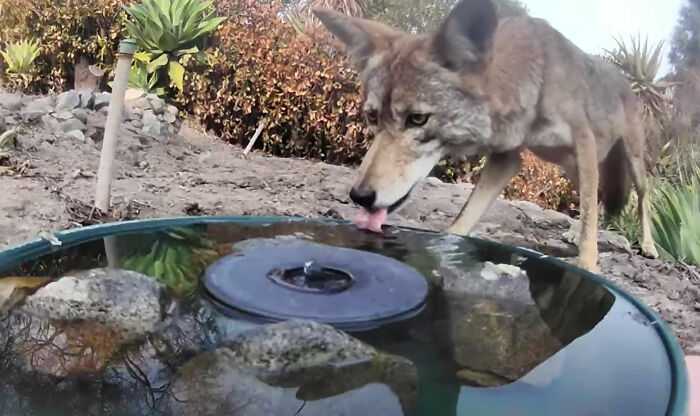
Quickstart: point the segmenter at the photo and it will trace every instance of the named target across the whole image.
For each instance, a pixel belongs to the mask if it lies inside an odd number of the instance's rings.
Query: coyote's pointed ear
[[[314,8],[313,12],[328,30],[347,46],[347,52],[356,67],[361,70],[364,68],[367,62],[374,54],[383,49],[388,47],[393,40],[400,36],[400,32],[380,23],[364,19],[352,17],[345,15],[329,9],[321,8]]]
[[[490,51],[494,34],[498,24],[497,10],[491,0],[461,0],[451,12],[436,34],[433,40],[433,46],[438,58],[445,67],[457,71],[483,63]]]

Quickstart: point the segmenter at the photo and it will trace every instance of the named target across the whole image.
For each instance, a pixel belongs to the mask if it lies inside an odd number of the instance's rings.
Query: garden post
[[[110,205],[111,184],[114,176],[114,161],[116,150],[117,136],[122,119],[125,92],[128,86],[128,81],[133,55],[138,48],[134,40],[126,39],[120,42],[111,99],[106,123],[100,162],[97,178],[97,184],[95,202],[95,207],[104,213],[108,212]]]

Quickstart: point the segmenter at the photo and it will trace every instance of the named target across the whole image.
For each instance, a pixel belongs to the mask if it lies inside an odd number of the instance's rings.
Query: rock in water
[[[173,383],[173,395],[178,399],[171,402],[171,413],[175,415],[196,414],[200,416],[227,414],[246,416],[281,414],[295,414],[305,401],[304,415],[374,414],[391,416],[409,414],[416,403],[417,381],[417,370],[411,362],[403,358],[378,352],[373,348],[329,326],[307,321],[291,321],[278,324],[269,325],[243,333],[225,347],[200,354],[182,367]]]
[[[150,277],[131,271],[115,269],[95,269],[63,277],[47,285],[28,298],[22,309],[26,313],[43,319],[68,322],[83,321],[93,321],[111,328],[132,338],[139,338],[153,331],[162,320],[164,315],[163,304],[165,294],[160,284]]]

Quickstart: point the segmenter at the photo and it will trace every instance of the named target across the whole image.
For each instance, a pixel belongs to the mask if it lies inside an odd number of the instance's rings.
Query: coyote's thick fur
[[[614,214],[625,205],[632,183],[637,190],[642,231],[642,250],[648,256],[658,256],[651,235],[644,161],[645,140],[639,103],[625,78],[614,66],[583,52],[543,20],[529,17],[498,19],[495,7],[490,0],[462,0],[435,33],[420,35],[405,34],[377,22],[347,16],[325,9],[314,10],[323,24],[347,46],[347,52],[359,70],[363,89],[363,109],[376,137],[360,168],[360,175],[351,192],[352,199],[364,208],[368,217],[377,216],[381,224],[386,214],[401,205],[417,182],[428,175],[438,161],[447,156],[484,154],[489,157],[476,187],[449,231],[466,236],[521,167],[520,153],[525,147],[543,159],[560,165],[580,191],[582,213],[579,246],[579,265],[590,270],[597,270],[598,197],[602,200],[608,214]]]

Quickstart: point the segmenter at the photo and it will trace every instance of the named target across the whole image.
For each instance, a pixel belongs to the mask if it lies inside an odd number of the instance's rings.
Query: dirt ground
[[[141,218],[192,215],[296,215],[316,218],[326,216],[349,219],[356,213],[346,194],[353,179],[352,169],[310,161],[274,158],[252,153],[245,159],[240,148],[228,145],[185,126],[179,135],[170,139],[145,137],[124,128],[121,134],[118,155],[117,176],[113,191],[113,203],[119,218]],[[38,127],[22,127],[16,150],[0,161],[0,248],[35,238],[39,233],[87,225],[94,222],[90,215],[100,148],[100,143],[62,138]],[[601,256],[601,267],[604,275],[652,307],[669,323],[687,352],[700,354],[700,273],[698,269],[649,260],[626,251],[608,236],[602,239],[609,242]],[[480,223],[477,236],[533,248],[553,255],[571,257],[576,250],[562,236],[570,221],[561,214],[542,210],[528,203],[499,201]],[[463,184],[445,184],[431,178],[421,185],[408,205],[389,219],[392,224],[442,230],[461,208],[471,187]]]

